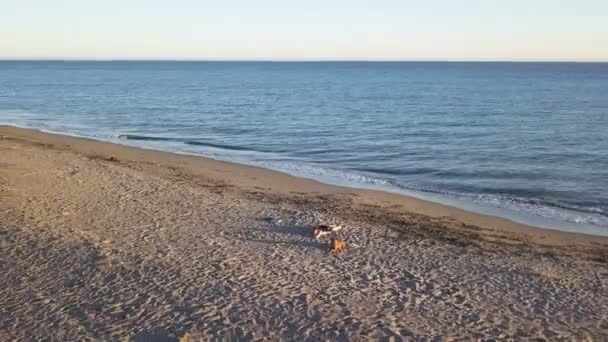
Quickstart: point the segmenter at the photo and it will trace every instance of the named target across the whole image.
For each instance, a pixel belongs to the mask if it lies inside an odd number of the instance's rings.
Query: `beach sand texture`
[[[189,156],[133,148],[101,142],[2,126],[0,137],[0,339],[107,340],[129,338],[136,340],[173,340],[181,337],[259,340],[372,340],[386,338],[496,339],[601,340],[608,338],[608,239],[527,227],[503,220],[392,194],[331,186],[262,169]],[[345,225],[338,235],[348,242],[346,251],[328,254],[329,237],[318,241],[311,237],[311,228],[318,223]]]

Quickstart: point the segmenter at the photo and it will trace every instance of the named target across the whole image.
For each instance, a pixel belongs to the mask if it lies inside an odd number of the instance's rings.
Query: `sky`
[[[608,61],[608,0],[400,0],[128,0],[0,0],[0,59],[159,59],[212,60],[411,60]]]

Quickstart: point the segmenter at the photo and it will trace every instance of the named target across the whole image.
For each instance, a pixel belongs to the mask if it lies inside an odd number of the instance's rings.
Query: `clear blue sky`
[[[429,0],[425,1],[387,0],[163,0],[0,0],[0,58],[135,59],[294,59],[503,60],[593,60],[608,61],[608,0]]]

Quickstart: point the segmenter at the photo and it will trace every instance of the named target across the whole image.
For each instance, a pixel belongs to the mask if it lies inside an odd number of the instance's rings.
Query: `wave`
[[[432,193],[443,195],[448,195],[471,199],[482,202],[499,203],[514,203],[529,206],[547,207],[590,214],[605,216],[608,222],[608,207],[603,203],[594,201],[578,202],[578,203],[533,197],[543,195],[533,191],[526,191],[519,189],[513,189],[509,191],[502,189],[482,189],[474,189],[468,192],[448,191],[444,191],[432,188],[427,188],[407,187],[393,182],[391,184],[407,189]]]
[[[240,151],[254,151],[254,150],[247,148],[239,146],[234,145],[220,144],[216,143],[204,142],[193,140],[187,140],[183,142],[189,145],[202,146],[211,147],[229,150]]]
[[[320,165],[308,162],[278,160],[271,160],[269,161],[260,161],[252,164],[262,167],[288,173],[295,176],[314,179],[322,182],[339,185],[348,186],[366,185],[377,186],[390,186],[389,180],[384,179],[372,176]]]
[[[118,137],[120,139],[132,140],[153,141],[182,141],[178,138],[161,137],[157,136],[139,135],[133,134],[119,134]]]
[[[221,144],[193,139],[172,137],[152,136],[148,135],[128,134],[119,134],[118,137],[120,139],[130,140],[149,141],[158,141],[175,142],[182,143],[188,145],[210,147],[228,150],[239,151],[257,151],[249,148],[236,145]]]
[[[604,228],[608,228],[608,208],[603,204],[598,202],[576,203],[570,203],[563,201],[548,200],[539,198],[521,197],[511,194],[483,193],[467,192],[445,191],[439,189],[424,187],[403,185],[395,181],[389,181],[391,185],[400,189],[439,196],[439,198],[451,198],[465,203],[463,208],[466,209],[466,203],[475,203],[483,206],[509,210],[516,214],[521,213],[531,214],[535,216],[553,220],[557,219],[564,222],[580,224],[586,224]],[[512,218],[509,214],[506,218]]]

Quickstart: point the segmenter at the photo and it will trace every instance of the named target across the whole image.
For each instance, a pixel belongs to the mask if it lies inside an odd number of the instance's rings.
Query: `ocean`
[[[333,184],[396,192],[541,227],[608,236],[608,63],[409,62],[202,62],[134,61],[91,62],[65,61],[0,61],[0,123],[40,129],[149,148],[199,155],[272,169]]]

